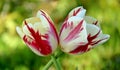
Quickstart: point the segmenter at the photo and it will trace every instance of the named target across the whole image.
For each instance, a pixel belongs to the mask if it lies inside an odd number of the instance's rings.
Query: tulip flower
[[[45,56],[53,53],[57,47],[58,46],[58,42],[59,42],[57,33],[55,28],[51,19],[44,11],[40,10],[41,11],[38,11],[36,16],[34,17],[30,17],[32,18],[25,19],[24,23],[23,21],[24,24],[22,28],[18,27],[16,28],[17,32],[26,44],[32,51],[38,55],[43,56]]]
[[[58,35],[53,22],[49,16],[43,11],[42,10],[38,11],[36,16],[34,17],[29,18],[24,20],[23,23],[24,23],[22,28],[18,27],[16,27],[17,32],[29,48],[35,53],[40,56],[46,56],[52,54],[56,49],[58,45],[59,44],[62,51],[67,53],[74,54],[80,54],[88,51],[96,46],[100,44],[102,44],[108,40],[110,36],[107,34],[103,34],[102,30],[101,29],[100,25],[97,19],[94,18],[89,16],[85,16],[86,11],[87,10],[82,7],[81,6],[74,9],[69,13],[67,17],[63,23],[61,28],[60,31],[59,35]],[[50,66],[54,63],[57,69],[57,70],[61,70],[61,67],[58,61],[56,59],[60,56],[57,56],[58,54],[55,56],[56,55],[51,55],[51,59],[45,67],[44,70],[48,70]],[[59,55],[61,55],[60,53]]]
[[[61,49],[65,52],[72,54],[80,54],[88,51],[92,48],[107,41],[108,40],[110,36],[107,34],[103,34],[99,24],[98,20],[97,20],[94,18],[89,16],[85,16],[85,14],[86,10],[82,7],[78,7],[74,9],[68,14],[68,15],[63,24],[60,30],[60,32],[59,36]]]

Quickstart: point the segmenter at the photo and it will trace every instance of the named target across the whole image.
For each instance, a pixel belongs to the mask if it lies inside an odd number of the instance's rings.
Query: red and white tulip
[[[103,34],[101,29],[99,25],[99,22],[95,19],[91,17],[87,16],[85,16],[85,14],[86,10],[82,7],[78,7],[74,9],[68,14],[68,15],[63,24],[60,31],[59,37],[60,41],[61,49],[65,52],[73,54],[78,54],[83,53],[90,50],[92,48],[97,45],[101,44],[105,42],[109,39],[110,36],[107,34]]]
[[[85,16],[86,10],[82,7],[78,7],[74,9],[73,9],[68,15],[63,24],[60,30],[59,37],[58,35],[52,21],[48,15],[44,12],[39,10],[36,17],[29,18],[24,21],[24,24],[22,28],[18,27],[16,29],[18,33],[20,36],[32,51],[38,55],[45,56],[53,53],[59,44],[60,44],[61,50],[68,53],[75,54],[80,54],[89,51],[89,50],[97,45],[101,44],[105,42],[109,39],[110,36],[107,34],[103,34],[98,21],[94,18],[89,16]]]
[[[51,19],[45,12],[40,10],[41,11],[38,11],[36,16],[34,17],[30,17],[32,18],[25,19],[24,23],[23,21],[24,24],[22,28],[18,27],[16,28],[17,32],[27,45],[32,51],[38,55],[43,56],[45,56],[53,53],[57,47],[59,42],[57,33],[55,28]]]

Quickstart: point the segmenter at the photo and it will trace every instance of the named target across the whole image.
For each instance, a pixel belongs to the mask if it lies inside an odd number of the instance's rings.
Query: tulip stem
[[[48,70],[51,66],[53,64],[53,60],[51,59],[45,66],[43,69],[44,70]]]
[[[57,70],[61,70],[60,66],[56,59],[54,55],[51,55],[51,59],[52,59],[55,66]]]
[[[47,70],[51,67],[53,63],[53,59],[51,59],[45,66],[43,69],[43,70]],[[61,67],[61,65],[59,63],[59,59],[57,58],[63,54],[63,52],[61,52],[57,55],[53,57],[57,60],[58,63],[60,68],[60,70],[62,70]]]

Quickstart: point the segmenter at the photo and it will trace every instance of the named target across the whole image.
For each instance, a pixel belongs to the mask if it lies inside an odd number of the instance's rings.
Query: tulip
[[[45,56],[49,55],[53,53],[57,47],[59,42],[57,33],[55,28],[53,24],[53,21],[51,19],[44,11],[40,10],[41,11],[38,11],[36,16],[34,17],[30,17],[32,18],[25,19],[24,23],[23,21],[24,24],[22,28],[18,27],[16,27],[17,32],[29,48],[35,53],[40,56]]]
[[[80,54],[88,51],[92,48],[93,48],[98,45],[101,44],[102,44],[108,40],[110,36],[107,34],[103,34],[99,24],[98,20],[97,20],[94,18],[89,16],[85,16],[85,14],[86,10],[82,7],[78,7],[74,9],[68,14],[68,15],[63,24],[60,30],[60,32],[59,36],[61,49],[65,52],[72,54]]]

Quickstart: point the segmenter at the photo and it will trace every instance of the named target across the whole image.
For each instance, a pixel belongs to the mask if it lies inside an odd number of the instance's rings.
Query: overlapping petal
[[[81,6],[79,7],[77,7],[71,10],[66,19],[67,19],[73,16],[77,16],[83,18],[85,16],[86,10],[87,9],[85,9]]]
[[[87,31],[88,37],[89,45],[91,45],[91,48],[97,45],[101,44],[105,42],[109,39],[110,36],[107,34],[103,34],[101,28],[100,28],[97,26],[93,24],[87,24],[86,28],[87,26]]]
[[[16,28],[16,29],[18,33],[24,41],[32,51],[38,55],[43,56],[48,55],[54,52],[57,47],[58,43],[59,42],[57,33],[52,21],[48,15],[44,12],[42,11],[38,11],[37,16],[35,17],[29,18],[24,21],[24,25],[23,25],[22,29],[19,27]]]
[[[60,35],[60,44],[63,51],[66,52],[73,54],[79,54],[89,51],[89,50],[97,45],[101,44],[105,42],[109,39],[110,36],[107,34],[103,34],[101,29],[100,26],[99,21],[94,18],[89,16],[85,16],[86,10],[81,6],[76,8],[75,8],[70,12],[65,20],[65,21],[62,26],[61,28]],[[84,21],[83,25],[82,23],[82,28],[84,28],[84,29],[80,31],[76,29],[78,28],[76,27],[79,26],[79,23],[75,21],[81,21],[81,18],[83,22]],[[78,25],[74,27],[72,26],[76,25],[77,23]],[[75,19],[70,19],[73,18]],[[79,29],[81,28],[80,26]],[[75,29],[70,29],[73,28]],[[73,22],[70,22],[71,21]],[[78,32],[80,33],[77,33]]]
[[[62,27],[60,31],[60,38],[59,36],[60,40],[60,43],[61,47],[64,52],[69,52],[73,50],[74,49],[75,49],[80,45],[85,45],[87,42],[87,36],[86,27],[86,23],[83,19],[79,17],[73,17],[75,16],[71,17],[63,23]]]
[[[84,18],[87,23],[89,24],[93,24],[100,28],[100,25],[98,20],[90,16],[85,16]]]
[[[63,23],[61,28],[60,30],[59,37],[58,35],[53,23],[53,22],[49,16],[43,11],[42,10],[38,11],[36,17],[29,18],[27,19],[23,22],[24,24],[22,28],[18,27],[16,29],[18,33],[20,36],[32,51],[38,55],[43,56],[48,55],[54,52],[58,45],[59,44],[62,51],[73,54],[80,54],[88,51],[92,48],[107,41],[108,40],[110,36],[107,34],[103,34],[99,24],[98,20],[94,18],[89,16],[85,16],[86,10],[81,6],[76,8],[75,8],[69,13],[67,17]]]

